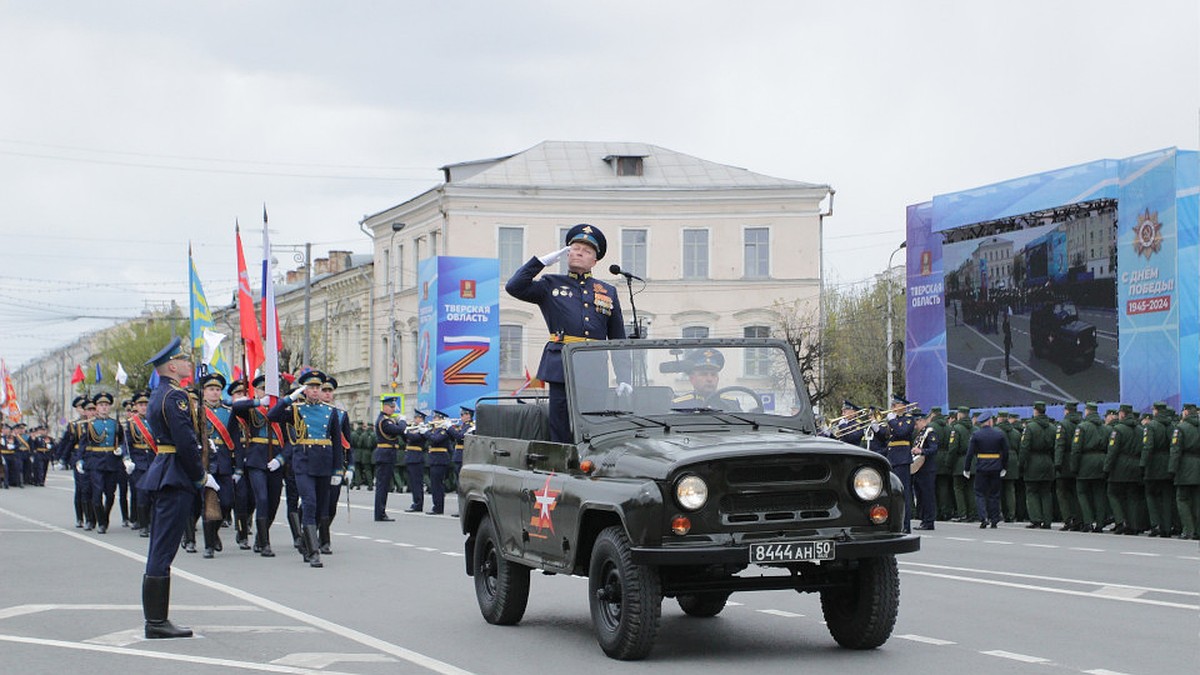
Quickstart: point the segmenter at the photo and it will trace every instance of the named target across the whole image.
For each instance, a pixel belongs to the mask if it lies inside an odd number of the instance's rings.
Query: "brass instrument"
[[[921,435],[913,446],[913,449],[921,448],[923,454],[913,454],[910,467],[910,474],[915,474],[921,469],[926,460],[924,452],[924,444],[928,437],[933,432],[933,428],[927,426],[923,431]]]

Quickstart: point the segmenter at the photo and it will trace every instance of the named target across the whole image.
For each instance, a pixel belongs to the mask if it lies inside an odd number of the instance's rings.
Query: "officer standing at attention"
[[[911,533],[912,477],[911,473],[912,453],[912,446],[915,439],[915,424],[913,419],[904,409],[910,404],[901,397],[893,396],[891,403],[892,408],[882,432],[887,444],[884,454],[888,459],[894,475],[900,480],[905,498],[904,533]]]
[[[1010,449],[1007,437],[1003,432],[994,427],[994,418],[988,417],[983,422],[982,426],[972,434],[968,447],[966,458],[966,465],[968,472],[974,461],[975,476],[974,489],[981,529],[989,526],[996,528],[1000,519],[1000,498],[1001,480],[1006,472],[1006,466]]]
[[[298,387],[290,396],[280,398],[267,414],[268,420],[286,425],[294,435],[291,462],[300,498],[300,513],[302,526],[300,551],[305,561],[315,568],[321,568],[319,535],[317,528],[318,516],[328,512],[331,475],[343,473],[344,466],[340,419],[333,408],[322,401],[320,390],[326,378],[320,371],[310,370],[297,378]]]
[[[71,403],[77,415],[67,426],[55,447],[53,455],[63,469],[74,464],[73,457],[83,435],[86,422],[91,416],[84,405],[89,401],[83,396],[77,396]],[[88,477],[79,470],[73,470],[74,488],[74,503],[76,522],[76,528],[84,528],[86,519],[89,530],[95,519],[91,516],[90,499],[86,498],[90,494]],[[7,488],[7,483],[3,483],[3,487]]]
[[[957,420],[952,424],[949,442],[950,461],[952,469],[952,478],[953,490],[956,508],[955,515],[952,520],[958,522],[969,522],[975,519],[974,501],[970,496],[970,481],[962,475],[966,469],[965,459],[970,437],[973,432],[973,428],[970,417],[970,408],[961,405],[957,410]]]
[[[139,535],[144,538],[150,536],[150,514],[151,510],[150,495],[143,489],[138,487],[142,477],[146,474],[154,458],[154,454],[151,444],[153,440],[146,420],[150,391],[138,391],[132,397],[132,411],[128,419],[128,441],[129,459],[133,464],[133,470],[130,475],[130,483],[134,498],[133,502],[137,505],[135,517],[140,529]]]
[[[205,486],[219,489],[214,478],[203,471],[201,463],[201,447],[194,425],[196,411],[188,395],[179,384],[180,378],[190,375],[191,362],[180,346],[180,338],[176,337],[146,364],[153,365],[161,380],[151,394],[148,406],[148,424],[157,454],[138,487],[149,492],[152,502],[152,524],[142,594],[142,601],[145,618],[145,635],[146,639],[192,637],[190,628],[174,625],[168,620],[171,564],[176,554],[197,493]]]
[[[619,300],[615,287],[593,278],[591,272],[596,264],[606,254],[606,239],[598,227],[586,224],[577,224],[566,233],[564,248],[540,257],[534,257],[516,271],[506,284],[506,291],[514,298],[539,305],[549,332],[549,338],[544,348],[537,374],[537,378],[549,384],[549,420],[551,441],[565,443],[572,440],[561,353],[564,344],[589,340],[626,339],[626,334]],[[626,357],[613,365],[618,379],[617,395],[628,395],[632,390],[628,380],[632,371],[627,354],[614,353],[614,360]],[[558,262],[563,256],[567,257],[569,274],[543,274],[540,279],[533,279],[546,268]]]
[[[284,451],[283,434],[278,424],[271,423],[266,417],[271,399],[265,395],[258,399],[236,399],[231,406],[232,410],[247,427],[248,437],[245,443],[243,467],[249,481],[254,502],[255,528],[255,540],[253,551],[264,557],[274,557],[269,535],[271,525],[275,520],[284,484]],[[260,375],[253,380],[253,387],[258,392],[264,391],[265,375]]]
[[[951,427],[940,406],[933,406],[931,410],[929,425],[936,439],[938,449],[935,465],[936,469],[935,482],[937,513],[937,520],[950,520],[955,514],[952,468],[953,462],[950,451],[950,443]]]
[[[1141,455],[1141,434],[1138,428],[1138,417],[1131,404],[1121,404],[1118,410],[1118,420],[1112,424],[1104,466],[1105,471],[1108,475],[1108,493],[1110,504],[1116,524],[1111,533],[1137,535],[1144,529],[1141,512],[1145,505],[1142,478],[1143,472],[1139,464]]]
[[[405,465],[410,491],[412,495],[412,503],[406,512],[418,513],[423,512],[424,486],[425,449],[428,438],[429,427],[425,422],[427,416],[425,412],[414,408],[412,422],[404,429],[403,436],[405,440]]]
[[[250,481],[247,476],[246,455],[246,448],[253,436],[250,426],[244,418],[234,413],[233,403],[249,399],[246,379],[235,379],[227,385],[226,392],[230,398],[230,403],[227,409],[230,414],[226,423],[231,431],[236,428],[240,443],[236,455],[234,467],[233,513],[237,544],[241,550],[250,550],[249,536],[255,504]],[[261,547],[253,552],[261,552]]]
[[[376,436],[376,444],[372,457],[375,465],[374,506],[374,519],[378,522],[390,522],[395,520],[386,514],[387,501],[391,486],[400,440],[404,434],[406,423],[396,412],[398,395],[381,395],[381,409],[374,426],[374,432]]]
[[[1070,464],[1069,458],[1075,429],[1082,420],[1082,416],[1078,410],[1078,403],[1073,401],[1064,403],[1064,417],[1056,426],[1054,446],[1054,464],[1056,473],[1055,486],[1055,493],[1064,524],[1060,529],[1064,531],[1083,531],[1082,515],[1076,491],[1076,475]]]
[[[937,436],[935,429],[929,425],[929,417],[921,416],[919,411],[914,411],[914,429],[915,439],[912,450],[913,459],[923,456],[925,458],[920,468],[912,474],[912,482],[921,524],[915,529],[926,530],[934,530],[937,511],[935,484],[937,472],[936,458],[938,453]]]

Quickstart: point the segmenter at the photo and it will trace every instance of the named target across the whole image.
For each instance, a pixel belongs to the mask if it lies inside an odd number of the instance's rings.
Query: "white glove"
[[[282,462],[277,458],[272,458],[267,464],[267,470],[273,472],[277,470],[282,466]]]
[[[270,408],[271,404],[270,397],[271,396],[265,395],[258,400],[258,404],[261,406]]]
[[[962,474],[965,479],[969,479],[970,478],[970,474],[969,471],[963,471]]]
[[[345,472],[345,476],[344,479],[347,484],[353,483],[354,471],[352,468],[348,468]]]
[[[220,487],[212,474],[206,474],[204,486],[212,489],[217,492],[220,492]]]
[[[124,463],[125,469],[128,474],[132,474],[135,469],[135,464],[130,460],[126,459]]]
[[[114,454],[119,457],[123,455],[124,451],[123,447],[119,446],[116,446],[114,450]]]
[[[565,255],[569,252],[570,246],[566,246],[561,249],[551,253],[549,253],[538,258],[543,265],[547,267],[556,263]]]
[[[342,480],[342,476],[338,474],[333,474],[330,478],[330,485],[337,486],[341,484]]]
[[[218,449],[214,439],[210,438],[209,440],[208,438],[208,444],[211,451],[216,452]]]
[[[1000,472],[1000,477],[1003,478],[1006,476],[1007,471],[1002,469]]]
[[[624,382],[619,382],[617,385],[615,390],[618,397],[625,397],[631,395],[633,390],[632,386],[628,383]]]
[[[242,473],[235,473],[233,476],[233,480],[236,486],[237,483],[238,484],[242,477]]]
[[[85,474],[83,460],[77,460],[75,466],[75,470],[80,474]]]
[[[289,396],[288,398],[293,401],[297,401],[304,395],[305,387],[301,386],[296,388]]]

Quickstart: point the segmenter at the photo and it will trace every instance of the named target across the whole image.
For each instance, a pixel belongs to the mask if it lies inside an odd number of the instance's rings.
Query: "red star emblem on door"
[[[533,492],[535,498],[534,507],[535,511],[530,520],[530,525],[540,530],[549,530],[552,534],[554,531],[551,513],[554,509],[560,491],[550,489],[550,481],[554,474],[547,475],[546,482],[542,489]]]

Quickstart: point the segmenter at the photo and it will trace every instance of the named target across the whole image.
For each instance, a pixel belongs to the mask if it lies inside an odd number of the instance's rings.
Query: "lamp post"
[[[305,271],[304,300],[303,348],[302,365],[311,365],[310,322],[311,287],[311,243],[302,244],[271,244],[271,250],[282,250],[292,252],[294,262],[304,265]]]
[[[389,242],[389,251],[386,259],[389,266],[387,277],[389,281],[389,342],[391,354],[391,364],[393,368],[391,375],[393,391],[397,385],[398,371],[395,367],[398,362],[396,339],[395,297],[397,284],[392,269],[393,265],[392,257],[395,252],[394,240],[396,235],[406,227],[405,223],[394,221],[391,225],[392,232]]]
[[[887,369],[886,389],[883,404],[885,408],[889,405],[891,398],[894,394],[893,321],[893,297],[894,293],[892,275],[894,255],[906,248],[906,242],[902,242],[890,255],[887,270],[887,313],[886,336],[887,343],[886,347]]]

